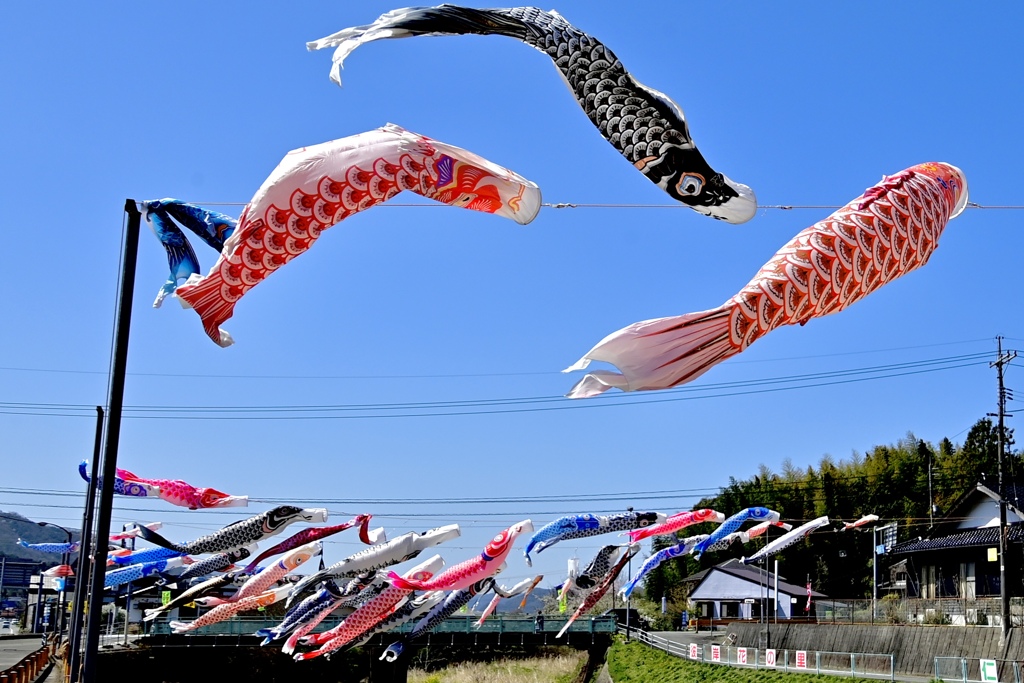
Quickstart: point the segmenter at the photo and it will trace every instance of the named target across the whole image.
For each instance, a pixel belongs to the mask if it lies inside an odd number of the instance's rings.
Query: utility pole
[[[934,526],[934,521],[933,516],[935,508],[932,485],[933,459],[934,453],[929,448],[928,469],[929,504],[929,530]]]
[[[119,286],[112,365],[110,375],[102,473],[102,480],[98,484],[100,493],[96,508],[95,537],[92,567],[82,674],[80,680],[84,683],[98,683],[97,662],[101,624],[106,563],[122,416],[132,308],[138,250],[138,243],[141,215],[134,199],[126,199],[124,208],[127,218],[124,235],[121,278]]]
[[[997,338],[997,360],[989,364],[997,369],[998,387],[998,429],[997,433],[998,445],[998,474],[1000,527],[999,542],[1001,615],[1002,638],[1004,643],[1009,633],[1010,623],[1010,613],[1009,598],[1006,575],[1007,521],[1006,493],[1003,473],[1004,469],[1003,465],[1005,444],[1004,433],[1004,425],[1007,391],[1004,386],[1004,367],[1014,359],[1017,355],[1016,351],[1010,351],[1004,354],[1001,347],[1002,336]]]

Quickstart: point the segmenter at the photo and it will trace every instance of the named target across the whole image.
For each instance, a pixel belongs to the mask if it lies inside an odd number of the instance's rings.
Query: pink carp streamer
[[[310,632],[341,605],[340,599],[335,605],[328,609],[324,610],[307,623],[301,626],[291,634],[282,647],[282,653],[286,655],[293,654],[301,639]]]
[[[359,538],[364,544],[369,545],[385,541],[383,529],[368,531],[368,524],[373,515],[367,514],[360,514],[349,521],[341,524],[324,527],[315,527],[301,531],[278,544],[264,551],[249,563],[243,571],[248,574],[252,573],[262,560],[287,551],[310,542],[322,539],[348,529],[354,526],[359,525]]]
[[[501,595],[495,595],[476,622],[472,625],[477,628],[481,627],[486,620],[494,611],[503,598]]]
[[[129,482],[136,482],[158,488],[157,494],[159,498],[174,505],[188,508],[193,510],[197,509],[235,507],[246,507],[248,503],[248,496],[233,496],[209,487],[197,487],[180,480],[156,479],[142,478],[129,471],[117,468],[117,476]]]
[[[572,624],[581,616],[594,607],[597,603],[613,585],[615,580],[629,561],[640,549],[639,543],[631,543],[626,549],[623,555],[605,576],[601,584],[586,596],[582,604],[577,608],[558,633],[556,638],[562,637]]]
[[[851,523],[844,523],[844,528],[839,530],[841,531],[860,528],[866,525],[879,520],[879,516],[874,514],[870,514],[862,517]]]
[[[239,601],[264,592],[293,570],[305,564],[313,558],[322,554],[323,548],[323,541],[315,541],[294,549],[286,554],[274,564],[249,578],[239,589],[234,596],[226,599],[212,597],[196,599],[196,603],[205,606],[210,606]]]
[[[120,541],[138,537],[139,535],[138,525],[134,525],[133,527],[122,532],[114,533],[109,536],[109,540],[112,542]],[[163,525],[162,522],[153,522],[142,525],[148,529],[154,531],[161,529]]]
[[[788,532],[792,529],[792,525],[781,521],[774,520],[762,522],[746,530],[747,542],[751,539],[756,538],[766,533],[769,528],[773,526],[780,528]]]
[[[75,574],[73,569],[70,565],[62,564],[50,568],[42,572],[43,576],[60,578],[73,577]]]
[[[673,533],[694,524],[707,522],[722,523],[726,517],[721,513],[711,509],[699,509],[694,511],[681,512],[668,517],[665,522],[629,532],[630,542],[637,542],[651,537]]]
[[[535,184],[468,151],[427,138],[390,124],[380,129],[290,152],[265,181],[243,211],[236,229],[225,242],[220,256],[207,276],[193,275],[175,291],[178,297],[200,315],[206,334],[222,348],[233,344],[231,336],[219,326],[233,315],[235,305],[250,290],[282,266],[312,247],[322,232],[354,214],[387,201],[406,190],[449,205],[504,216],[524,225],[534,219],[540,209],[541,195]]]
[[[895,279],[926,264],[948,222],[966,207],[968,195],[965,175],[955,166],[936,162],[917,165],[886,178],[825,219],[799,233],[770,259],[741,291],[716,309],[635,323],[606,337],[565,372],[584,369],[594,360],[614,364],[620,371],[600,370],[589,373],[569,391],[569,398],[587,398],[614,388],[629,391],[665,389],[691,382],[715,365],[745,350],[750,344],[780,326],[806,323],[812,319],[839,312]]]
[[[343,647],[359,637],[393,612],[407,599],[412,590],[392,585],[384,589],[380,594],[363,605],[350,615],[338,626],[326,632],[305,637],[303,643],[321,646],[319,650],[294,655],[295,661],[304,661],[328,654]],[[430,579],[443,565],[443,561],[438,554],[406,573],[404,579],[411,581],[424,581]]]
[[[436,590],[456,590],[467,587],[498,572],[502,566],[516,539],[525,533],[533,533],[533,522],[527,519],[511,526],[494,537],[481,554],[451,567],[429,580],[410,580],[399,576],[394,572],[389,572],[388,577],[395,586],[409,590],[431,591]]]
[[[237,601],[218,605],[192,622],[171,621],[169,625],[175,634],[186,632],[223,621],[241,612],[255,610],[272,605],[284,599],[291,590],[292,586],[286,586]]]

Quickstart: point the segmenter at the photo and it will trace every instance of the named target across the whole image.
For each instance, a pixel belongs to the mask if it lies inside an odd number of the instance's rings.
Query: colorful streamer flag
[[[540,209],[541,195],[537,186],[524,178],[463,149],[431,139],[390,124],[380,129],[289,152],[265,181],[244,209],[235,232],[226,242],[218,260],[206,276],[193,275],[175,291],[180,300],[199,314],[207,335],[222,348],[233,344],[231,336],[219,326],[232,316],[237,302],[249,291],[281,267],[312,247],[322,232],[354,214],[383,203],[406,190],[452,206],[503,216],[525,225],[534,219]]]

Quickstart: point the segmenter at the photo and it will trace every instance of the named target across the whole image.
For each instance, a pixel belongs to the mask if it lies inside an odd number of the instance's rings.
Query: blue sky
[[[711,398],[699,391],[491,407],[486,414],[421,416],[425,412],[480,412],[480,408],[392,409],[397,404],[561,396],[578,378],[559,374],[606,334],[635,321],[711,308],[734,294],[791,235],[829,214],[828,209],[763,210],[748,224],[730,227],[683,208],[545,209],[530,226],[450,208],[384,206],[333,227],[314,248],[244,297],[228,325],[237,345],[218,349],[203,333],[198,317],[169,300],[160,311],[148,307],[167,274],[164,252],[144,227],[139,258],[126,405],[157,407],[152,419],[125,419],[119,463],[141,475],[176,478],[262,499],[331,500],[332,522],[354,511],[376,513],[392,535],[460,520],[465,534],[443,554],[453,563],[477,551],[500,527],[529,516],[540,525],[560,513],[635,508],[671,512],[690,507],[700,494],[789,459],[802,466],[897,440],[910,429],[920,438],[961,440],[973,421],[995,408],[995,374],[982,359],[957,369],[794,390]],[[497,37],[422,38],[365,45],[347,60],[342,89],[329,82],[330,52],[307,53],[304,43],[397,7],[387,3],[12,4],[0,53],[4,93],[0,203],[5,208],[6,294],[0,302],[0,456],[4,465],[0,509],[76,525],[80,497],[12,494],[11,488],[81,491],[75,465],[91,454],[94,421],[87,411],[10,405],[104,403],[124,198],[179,197],[236,215],[245,203],[288,150],[370,130],[389,121],[480,154],[539,183],[547,202],[667,205],[671,201],[629,165],[593,128],[545,56],[512,39]],[[667,14],[659,3],[564,2],[555,9],[609,46],[639,80],[672,96],[685,110],[694,139],[713,167],[754,188],[763,205],[842,205],[885,175],[924,161],[949,161],[966,172],[973,203],[1021,205],[1021,5],[930,3],[688,3]],[[1024,345],[1019,279],[1024,240],[1021,211],[970,209],[950,224],[929,264],[838,315],[777,331],[691,385],[699,387],[993,352],[996,334]],[[386,404],[385,410],[332,412],[329,419],[172,419],[168,407],[341,405]],[[171,537],[186,539],[243,516],[245,511],[191,512],[120,498],[114,522],[163,520]],[[535,564],[554,580],[573,552],[587,560],[606,537],[547,550]],[[612,495],[585,504],[521,499],[666,490],[684,491],[665,498]],[[355,550],[354,536],[327,545],[328,562]],[[509,580],[531,573],[513,556]],[[204,270],[215,254],[195,241]]]

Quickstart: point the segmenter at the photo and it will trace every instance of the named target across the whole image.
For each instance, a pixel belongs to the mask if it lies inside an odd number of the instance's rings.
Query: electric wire
[[[901,377],[986,364],[989,352],[834,371],[691,386],[663,391],[652,397],[634,394],[612,394],[582,402],[569,400],[559,396],[514,397],[452,401],[366,404],[238,406],[124,406],[124,419],[254,420],[369,419],[497,414],[584,409],[601,407],[663,403],[768,393]],[[0,414],[37,415],[63,417],[86,417],[93,406],[86,404],[0,402]],[[338,414],[352,412],[363,413],[358,415]]]
[[[560,370],[532,371],[489,373],[447,373],[368,375],[284,375],[165,372],[126,372],[128,376],[194,379],[247,379],[270,380],[369,380],[452,379],[498,377],[552,376],[561,375]],[[738,358],[730,360],[731,364],[751,364],[806,360],[911,350],[978,343],[992,341],[987,337],[970,339],[905,346],[783,357],[750,359]],[[91,370],[0,366],[0,371],[65,374],[108,375],[108,370]]]

